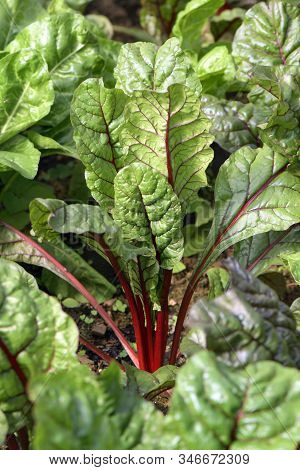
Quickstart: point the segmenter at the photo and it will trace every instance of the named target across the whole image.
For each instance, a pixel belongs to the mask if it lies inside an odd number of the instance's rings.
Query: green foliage
[[[276,0],[272,0],[268,2],[259,2],[250,9],[246,14],[243,23],[236,33],[233,43],[233,53],[239,68],[240,78],[247,79],[251,75],[253,67],[257,65],[267,66],[280,65],[299,65],[300,57],[300,35],[299,8],[295,7],[289,7],[286,3]]]
[[[72,319],[63,313],[59,304],[55,299],[38,290],[35,280],[17,264],[0,259],[1,290],[0,341],[0,361],[1,379],[0,408],[5,415],[11,432],[21,428],[31,418],[28,414],[30,407],[25,387],[28,381],[36,375],[41,374],[43,383],[47,382],[47,373],[59,367],[67,367],[75,361],[75,352],[77,345],[77,329]],[[14,325],[14,328],[8,328],[7,325]]]
[[[299,368],[300,362],[300,338],[296,330],[296,322],[288,307],[280,301],[276,292],[240,268],[237,262],[225,262],[230,271],[231,276],[227,275],[227,281],[231,277],[230,288],[225,294],[212,301],[199,300],[192,308],[189,316],[188,325],[192,330],[189,336],[191,341],[201,349],[205,348],[216,353],[219,360],[234,367],[241,368],[247,364],[263,360],[274,360],[285,365]]]

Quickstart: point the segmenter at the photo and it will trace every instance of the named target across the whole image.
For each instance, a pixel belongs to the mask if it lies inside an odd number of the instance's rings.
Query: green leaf
[[[0,259],[1,288],[0,292],[1,300],[0,325],[0,369],[1,375],[0,408],[5,413],[9,426],[9,431],[13,432],[23,426],[29,418],[28,414],[30,407],[25,387],[28,381],[38,374],[42,374],[42,381],[44,385],[48,382],[47,375],[50,369],[54,371],[57,368],[68,368],[76,359],[75,352],[77,348],[78,336],[77,329],[73,320],[64,313],[56,300],[41,292],[30,278],[29,274],[25,274],[21,267],[11,262]]]
[[[236,33],[233,43],[233,55],[239,68],[240,77],[247,80],[251,74],[254,66],[259,65],[265,66],[282,65],[299,65],[300,59],[300,33],[299,12],[294,16],[290,16],[289,12],[289,8],[285,3],[276,0],[272,0],[268,2],[259,2],[255,5],[247,12],[242,25]]]
[[[267,233],[263,233],[242,241],[235,246],[235,251],[234,253],[241,266],[251,271],[254,275],[258,276],[267,270],[272,265],[281,265],[282,261],[280,257],[286,254],[294,253],[300,251],[300,228],[298,223],[294,226],[291,226],[287,231],[277,232],[272,231]]]
[[[234,8],[230,9],[227,9],[216,15],[211,19],[210,24],[211,31],[216,41],[221,39],[224,40],[228,40],[232,41],[232,38],[236,30],[241,24],[246,12],[243,8]]]
[[[8,430],[8,426],[6,418],[3,412],[0,409],[0,445],[2,445],[4,443],[6,435]]]
[[[176,263],[181,260],[183,249],[182,224],[182,215],[179,200],[165,178],[159,173],[143,164],[135,163],[121,170],[115,180],[115,207],[113,215],[116,222],[122,229],[124,237],[134,245],[145,245],[155,255],[156,249],[160,256],[160,266],[165,269],[172,269]]]
[[[35,180],[29,180],[24,178],[16,172],[11,172],[7,173],[0,173],[0,176],[4,184],[1,195],[1,202],[3,206],[3,210],[0,211],[0,219],[9,223],[19,229],[24,228],[29,222],[28,206],[32,199],[36,197],[45,198],[49,198],[54,197],[54,192],[52,187],[44,183],[39,182]]]
[[[132,44],[126,44],[122,46],[115,71],[116,83],[117,88],[121,88],[127,95],[131,95],[136,91],[141,91],[146,90],[160,92],[167,92],[170,86],[176,84],[181,84],[191,88],[198,96],[201,91],[201,84],[192,66],[191,61],[188,56],[184,53],[180,47],[178,39],[172,38],[164,43],[160,48],[151,43],[139,42]]]
[[[42,241],[42,246],[59,261],[96,297],[100,303],[112,297],[115,292],[115,288],[102,274],[98,272],[83,259],[77,252],[66,245],[60,238],[58,231],[62,231],[62,233],[80,233],[93,228],[87,225],[90,219],[96,228],[102,223],[98,218],[102,211],[96,206],[75,205],[67,206],[63,201],[52,199],[34,199],[30,204],[30,215],[32,226],[36,236]],[[70,285],[61,279],[62,275],[58,278],[49,272],[43,272],[42,279],[49,291],[62,298],[72,297],[81,302],[85,302],[87,300]],[[51,271],[55,273],[52,267]]]
[[[53,86],[47,69],[47,65],[39,53],[32,50],[23,51],[7,55],[0,60],[0,143],[3,143],[20,132],[31,126],[49,113],[54,97]]]
[[[207,349],[217,354],[219,360],[234,367],[240,368],[250,363],[265,360],[274,360],[285,365],[299,368],[300,362],[300,337],[297,333],[295,320],[287,305],[281,302],[276,292],[265,284],[240,268],[236,261],[231,260],[224,263],[230,272],[227,276],[227,283],[231,276],[230,291],[212,301],[199,300],[190,310],[188,325],[192,330],[189,335],[190,339],[202,349]]]
[[[163,0],[159,2],[156,0],[141,0],[142,7],[140,11],[140,19],[142,27],[159,42],[163,42],[163,39],[166,39],[170,36],[174,22],[179,11],[183,9],[189,0]]]
[[[72,147],[67,145],[63,145],[56,141],[50,137],[41,134],[34,130],[28,130],[26,134],[35,147],[39,149],[43,156],[53,155],[65,155],[77,158],[76,151],[75,147]]]
[[[162,367],[157,370],[153,373],[146,372],[138,369],[129,365],[126,365],[127,387],[131,390],[136,390],[137,393],[150,400],[162,392],[174,387],[176,379],[178,368],[174,366],[168,365]]]
[[[259,133],[262,140],[264,142],[276,151],[291,158],[295,158],[300,156],[300,66],[285,66],[267,67],[258,67],[254,68],[252,82],[256,85],[248,95],[249,101],[253,102],[258,108],[262,110],[259,122]],[[300,48],[299,50],[299,63],[300,61]]]
[[[35,423],[34,446],[35,450],[50,449],[54,450],[101,449],[133,449],[142,444],[147,439],[148,429],[154,428],[153,421],[157,424],[162,420],[162,416],[151,404],[122,388],[120,371],[116,365],[111,365],[100,377],[98,381],[85,367],[79,366],[70,370],[63,370],[51,376],[51,387],[42,387],[37,379],[32,385],[30,392],[32,401],[36,401],[34,412]]]
[[[46,13],[43,8],[40,0],[33,2],[30,0],[1,0],[0,7],[0,49],[5,49],[9,43],[16,35],[22,29],[34,21],[44,16]]]
[[[123,123],[123,114],[124,108],[128,99],[121,90],[111,89],[105,88],[101,79],[89,79],[80,85],[75,93],[72,108],[72,122],[74,129],[74,139],[76,143],[79,156],[86,168],[86,176],[87,184],[93,196],[103,208],[111,209],[113,206],[114,192],[113,183],[117,172],[121,167],[121,150],[119,142],[119,137],[120,127]]]
[[[284,262],[287,266],[294,278],[297,283],[300,284],[300,250],[298,250],[297,253],[289,253],[281,254],[280,256]]]
[[[31,48],[40,51],[48,65],[49,73],[54,85],[55,95],[55,101],[48,116],[43,119],[42,125],[55,126],[61,123],[68,117],[70,109],[70,104],[76,87],[84,80],[92,75],[96,76],[100,75],[104,65],[104,61],[100,53],[97,39],[90,30],[90,24],[82,15],[71,12],[64,12],[51,15],[40,21],[33,23],[19,33],[7,49],[11,52],[15,52],[25,48]]]
[[[209,287],[208,300],[211,300],[223,294],[226,289],[227,288],[229,283],[230,277],[226,269],[218,267],[214,267],[209,269],[208,269],[206,275],[207,273],[209,283]]]
[[[300,298],[297,298],[292,304],[290,308],[296,321],[297,329],[299,333],[300,330]]]
[[[220,168],[215,185],[215,213],[212,227],[207,242],[207,246],[197,265],[199,274],[221,254],[224,250],[240,241],[261,233],[272,231],[283,231],[298,222],[300,217],[300,182],[299,175],[293,173],[293,168],[288,167],[288,160],[265,146],[260,149],[252,149],[248,147],[243,147],[232,155]]]
[[[199,50],[201,45],[200,36],[206,21],[224,4],[224,0],[190,0],[187,4],[184,10],[181,11],[177,16],[175,24],[173,28],[173,34],[180,39],[182,47],[185,49],[195,50],[197,53]]]
[[[197,64],[197,73],[201,81],[204,93],[211,93],[219,96],[223,96],[235,78],[235,66],[231,55],[226,46],[222,45],[217,45],[204,55]]]
[[[210,230],[210,223],[203,226],[198,227],[194,224],[190,224],[183,227],[184,241],[184,257],[189,257],[194,255],[198,255],[204,251],[206,247],[207,243],[207,237]]]
[[[300,379],[300,372],[295,369],[287,368],[273,362],[264,361],[256,364],[247,366],[243,371],[236,370],[216,361],[214,354],[204,351],[194,355],[178,373],[177,384],[172,396],[171,405],[164,431],[163,436],[157,436],[157,442],[162,449],[230,449],[234,450],[259,449],[296,449],[300,440],[299,415],[300,395],[299,391]]]
[[[141,161],[167,177],[175,192],[183,204],[190,204],[192,200],[196,198],[199,188],[208,185],[205,171],[214,156],[210,145],[214,137],[209,134],[210,122],[201,110],[199,98],[188,88],[178,84],[170,86],[167,93],[159,93],[147,91],[141,92],[136,92],[126,108],[125,115],[125,122],[120,136],[121,144],[127,154],[124,158],[125,163]]]
[[[228,152],[233,153],[245,145],[260,146],[260,141],[258,135],[258,111],[252,103],[245,104],[241,102],[215,98],[214,96],[204,95],[202,99],[202,107],[203,111],[212,121],[211,133],[215,135],[215,139],[218,144]]]
[[[36,149],[30,140],[20,135],[18,135],[7,141],[0,147],[0,172],[3,165],[4,168],[10,168],[20,173],[24,177],[29,179],[33,179],[36,175],[38,170],[38,166],[40,158],[40,151]]]

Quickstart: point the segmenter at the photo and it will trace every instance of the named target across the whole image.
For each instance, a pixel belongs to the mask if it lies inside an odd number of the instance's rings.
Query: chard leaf
[[[120,371],[116,365],[112,364],[97,380],[85,367],[77,366],[70,370],[63,370],[51,375],[51,387],[43,387],[37,379],[31,384],[30,393],[32,401],[36,402],[34,410],[35,425],[34,446],[35,450],[50,449],[54,450],[73,449],[133,449],[142,445],[148,434],[148,429],[153,427],[153,420],[157,424],[162,420],[162,416],[151,404],[122,388]]]
[[[115,287],[99,272],[98,272],[74,250],[64,243],[57,232],[64,222],[65,224],[62,229],[63,234],[69,231],[78,232],[69,229],[71,224],[77,223],[78,228],[82,222],[83,227],[79,233],[83,233],[89,215],[94,225],[101,223],[98,217],[101,212],[99,208],[95,206],[75,205],[69,206],[74,219],[70,223],[69,215],[66,222],[65,215],[70,212],[66,210],[67,207],[63,201],[52,199],[34,199],[30,204],[30,218],[35,235],[42,241],[41,245],[70,271],[91,293],[100,303],[111,298],[115,292]],[[68,283],[61,279],[61,272],[58,278],[51,273],[57,274],[51,266],[50,272],[43,272],[42,279],[49,291],[63,299],[70,297],[74,298],[81,303],[87,300],[80,294]],[[95,210],[88,210],[94,206]],[[37,261],[33,258],[33,265]],[[43,266],[49,270],[48,265]]]
[[[158,3],[157,0],[141,0],[142,7],[140,11],[140,19],[142,27],[152,36],[158,41],[161,42],[170,36],[174,22],[179,11],[183,9],[189,0],[162,0]]]
[[[233,8],[224,10],[220,13],[216,14],[211,20],[210,25],[211,31],[216,41],[220,40],[220,38],[232,41],[232,37],[236,30],[241,24],[246,12],[243,8],[235,7],[237,8]]]
[[[173,28],[173,34],[180,39],[182,47],[185,49],[195,50],[197,53],[199,50],[201,45],[200,36],[206,21],[224,4],[224,0],[190,0],[187,4],[184,10],[181,11],[177,16],[175,24]]]
[[[207,273],[209,283],[209,287],[208,300],[211,300],[223,294],[229,283],[230,277],[226,269],[218,267],[213,267],[209,269],[208,269],[206,275]]]
[[[126,44],[122,46],[115,71],[115,75],[117,82],[116,86],[124,91],[127,95],[131,95],[136,91],[140,91],[147,90],[165,93],[171,85],[178,84],[184,85],[192,89],[195,93],[199,95],[201,91],[201,84],[192,66],[191,61],[188,56],[184,53],[180,47],[178,39],[172,37],[160,47],[150,43],[140,42],[132,44]]]
[[[22,268],[14,263],[0,259],[0,269],[1,283],[0,294],[1,298],[0,317],[0,370],[1,374],[0,407],[4,413],[9,425],[9,431],[13,432],[23,426],[28,419],[29,406],[26,387],[28,381],[38,374],[42,376],[42,384],[46,384],[49,370],[53,371],[57,368],[68,368],[76,359],[75,353],[77,348],[78,336],[77,329],[73,320],[64,313],[57,301],[39,290],[30,277]]]
[[[2,445],[4,443],[6,435],[8,430],[8,426],[6,418],[3,412],[0,409],[0,445]]]
[[[243,103],[238,101],[234,101],[223,99],[218,99],[214,96],[204,95],[202,101],[202,107],[203,111],[212,121],[212,126],[210,130],[215,136],[216,141],[222,148],[231,153],[236,151],[245,145],[260,146],[260,141],[258,135],[258,111],[253,103]]]
[[[298,249],[299,250],[295,253],[289,253],[281,254],[280,256],[289,269],[295,280],[299,285],[300,283],[300,250]]]
[[[36,175],[38,170],[38,166],[40,158],[40,151],[36,149],[31,141],[23,136],[17,134],[16,136],[7,141],[1,146],[0,151],[0,168],[4,167],[4,169],[10,168],[18,172],[24,177],[29,179],[33,179]]]
[[[105,88],[101,79],[89,79],[80,85],[75,93],[72,108],[72,122],[74,129],[74,139],[76,143],[79,156],[86,168],[86,176],[87,184],[93,196],[103,208],[110,209],[113,207],[114,194],[114,179],[121,166],[120,158],[122,153],[119,142],[119,137],[120,127],[123,122],[123,114],[124,108],[128,99],[121,90]]]
[[[232,155],[222,166],[217,177],[215,187],[215,213],[212,227],[207,242],[207,246],[198,263],[197,270],[199,274],[221,254],[224,250],[238,242],[258,234],[271,231],[281,231],[286,230],[292,225],[298,223],[300,216],[300,182],[299,175],[295,174],[289,166],[286,158],[265,146],[260,149],[252,149],[248,147],[243,147]]]
[[[222,45],[217,45],[204,55],[197,64],[197,73],[201,81],[204,93],[211,93],[222,97],[235,79],[235,66],[231,55],[226,46]]]
[[[192,357],[178,372],[177,384],[172,396],[171,406],[168,414],[163,436],[157,436],[157,442],[160,448],[193,449],[231,449],[235,450],[256,449],[296,449],[300,440],[299,415],[300,395],[299,391],[300,379],[300,372],[295,369],[285,367],[274,362],[264,361],[248,366],[242,370],[235,370],[217,361],[213,353],[202,351]]]
[[[120,140],[126,154],[124,158],[126,164],[137,161],[141,161],[167,177],[175,192],[183,204],[190,204],[192,200],[196,198],[199,188],[208,184],[205,171],[214,156],[210,145],[214,137],[209,134],[210,122],[201,110],[199,99],[191,90],[180,84],[170,86],[166,94],[147,91],[141,92],[136,92],[126,108],[125,115],[125,123],[121,133]]]
[[[66,155],[71,157],[78,158],[76,154],[76,150],[73,146],[69,145],[63,145],[56,141],[50,137],[43,135],[38,132],[34,130],[30,130],[26,132],[27,136],[34,145],[40,152],[44,156],[53,155],[51,154],[58,155],[56,154],[62,155]]]
[[[39,53],[32,50],[23,50],[23,51],[4,56],[0,61],[0,143],[3,143],[20,132],[31,126],[49,113],[54,97],[53,86],[47,69],[47,65],[42,57]]]
[[[48,221],[50,227],[55,231],[61,233],[71,233],[82,234],[88,232],[90,232],[102,234],[114,229],[110,226],[112,221],[107,214],[103,212],[99,206],[95,206],[83,204],[72,204],[70,205],[65,205],[55,208],[50,215]]]
[[[174,387],[176,379],[178,368],[174,366],[168,365],[162,367],[157,370],[153,373],[146,372],[138,369],[129,365],[126,365],[127,387],[131,390],[136,390],[137,393],[150,400],[162,392]]]
[[[257,276],[266,271],[272,265],[278,265],[282,264],[281,256],[300,251],[300,228],[298,223],[285,231],[279,232],[272,231],[267,233],[263,233],[242,241],[235,246],[235,256],[241,266],[247,269]]]
[[[115,201],[114,218],[117,224],[121,227],[124,239],[130,241],[133,245],[149,247],[149,254],[156,256],[156,251],[159,255],[161,268],[172,270],[176,263],[181,260],[183,252],[182,217],[180,202],[163,175],[145,165],[139,163],[135,163],[121,170],[115,178]]]
[[[225,262],[231,273],[231,289],[221,296],[212,301],[199,300],[191,309],[187,326],[193,328],[189,338],[202,349],[205,348],[216,353],[220,361],[238,368],[242,367],[247,364],[263,360],[274,360],[284,365],[300,368],[300,337],[296,330],[296,323],[293,315],[287,305],[281,302],[276,292],[272,289],[240,268],[237,262],[232,260]]]
[[[42,7],[40,0],[33,2],[30,0],[1,0],[0,7],[0,50],[5,49],[9,43],[16,35],[22,29],[34,21],[44,16],[46,12]]]
[[[55,126],[63,122],[69,115],[70,105],[74,91],[81,82],[92,75],[100,75],[104,65],[104,61],[100,53],[97,39],[90,31],[89,23],[82,15],[72,12],[63,12],[48,16],[44,19],[31,24],[20,32],[9,46],[8,49],[11,53],[26,48],[31,48],[40,51],[48,65],[49,73],[54,85],[55,95],[55,101],[48,116],[43,119],[42,125]],[[40,96],[44,96],[41,92]]]
[[[259,133],[262,141],[278,152],[288,157],[295,158],[300,156],[300,66],[285,66],[267,67],[255,67],[252,82],[257,85],[253,87],[248,96],[249,100],[262,110],[262,115],[259,121]],[[300,48],[299,50],[299,63],[300,61]]]
[[[236,33],[233,43],[233,55],[239,67],[240,78],[247,79],[251,74],[254,66],[259,65],[265,66],[282,65],[299,65],[300,59],[300,33],[299,12],[291,16],[289,11],[289,7],[283,2],[276,0],[272,0],[268,2],[259,2],[250,9],[246,14],[243,23]],[[296,13],[296,6],[292,9]]]

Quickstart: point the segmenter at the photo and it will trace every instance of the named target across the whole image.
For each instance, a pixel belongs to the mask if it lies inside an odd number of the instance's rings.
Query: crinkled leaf
[[[199,255],[205,250],[207,243],[207,237],[209,233],[211,224],[207,224],[199,227],[193,224],[186,225],[183,227],[184,241],[184,256],[189,257],[195,255]]]
[[[201,109],[199,98],[188,88],[177,84],[170,87],[166,94],[147,91],[141,92],[136,92],[126,108],[125,115],[125,120],[120,139],[126,155],[124,159],[126,163],[140,161],[160,172],[167,177],[175,192],[183,204],[190,204],[192,199],[196,198],[199,188],[208,184],[205,171],[214,156],[210,145],[214,137],[209,134],[210,122]]]
[[[260,234],[242,241],[235,246],[235,251],[234,253],[241,266],[251,271],[256,276],[264,272],[272,265],[278,265],[282,264],[281,255],[298,252],[300,249],[300,229],[299,224],[297,224],[284,232],[276,232],[272,231],[267,233]]]
[[[10,168],[20,173],[24,178],[33,179],[37,174],[40,157],[40,151],[36,149],[31,141],[23,136],[17,135],[4,143],[0,148],[0,172],[2,167],[5,169]]]
[[[215,212],[212,227],[207,242],[207,248],[200,258],[198,265],[201,272],[211,263],[227,248],[242,240],[261,233],[272,231],[282,231],[299,222],[300,214],[300,179],[298,174],[293,172],[293,168],[289,167],[287,159],[265,146],[259,149],[252,149],[248,147],[243,147],[232,155],[221,167],[216,180],[215,189]]]
[[[120,127],[123,122],[123,114],[124,108],[128,99],[121,90],[105,88],[101,79],[89,79],[80,85],[75,93],[74,100],[72,106],[72,123],[74,127],[74,139],[76,143],[79,156],[86,168],[86,176],[87,184],[93,196],[103,208],[113,208],[114,190],[113,185],[116,174],[121,165],[120,159],[122,152],[119,142],[119,137]]]
[[[31,48],[40,51],[48,65],[50,77],[53,81],[55,92],[55,101],[48,116],[43,119],[43,125],[55,126],[59,124],[68,117],[72,98],[75,89],[81,82],[90,76],[100,75],[104,65],[104,61],[99,50],[97,38],[91,33],[89,23],[82,15],[71,12],[56,14],[51,15],[40,21],[33,23],[19,33],[7,49],[11,52],[26,48]],[[42,92],[40,96],[44,96]]]
[[[253,449],[296,449],[299,444],[300,438],[299,412],[300,408],[300,372],[273,362],[263,361],[256,364],[247,366],[244,370],[235,370],[217,361],[213,353],[203,351],[194,356],[179,370],[176,387],[172,395],[171,405],[163,435],[156,438],[160,448],[177,449],[234,449],[238,450]]]
[[[160,393],[174,387],[176,379],[178,368],[174,366],[168,365],[162,367],[157,370],[153,373],[146,372],[138,369],[129,365],[126,365],[127,387],[131,390],[136,390],[137,393],[150,400],[152,399]]]
[[[239,67],[240,78],[247,79],[251,75],[253,67],[257,65],[267,66],[278,65],[300,65],[300,34],[299,7],[297,15],[293,16],[289,15],[289,8],[285,3],[276,0],[272,0],[268,2],[259,2],[255,5],[247,12],[242,25],[236,33],[233,43],[233,54]]]
[[[209,288],[208,299],[211,300],[223,294],[229,283],[230,277],[226,269],[219,267],[213,267],[209,269],[208,269],[206,275],[207,273],[209,284]]]
[[[261,109],[261,114],[258,124],[260,137],[264,142],[276,151],[280,152],[288,157],[295,158],[300,156],[300,66],[285,66],[267,67],[255,67],[252,82],[257,85],[253,87],[248,96],[249,100]],[[300,48],[299,50],[299,64],[300,62]]]
[[[216,142],[227,151],[231,153],[236,151],[245,145],[260,146],[260,141],[258,135],[258,130],[257,126],[258,122],[257,110],[251,102],[245,104],[241,102],[222,99],[218,99],[214,96],[204,95],[202,101],[202,107],[203,111],[212,121],[212,126],[210,130],[215,136]]]
[[[85,368],[81,366],[54,374],[51,378],[51,387],[42,387],[37,379],[32,385],[30,392],[33,401],[37,400],[34,409],[35,427],[34,448],[38,450],[45,449],[71,449],[75,450],[80,449],[133,449],[142,444],[147,436],[147,431],[153,421],[157,422],[162,419],[161,415],[151,404],[122,388],[120,371],[116,365],[111,365],[108,370],[101,374],[99,381]]]
[[[180,47],[178,39],[172,38],[167,41],[159,48],[155,45],[150,43],[140,42],[132,44],[126,44],[122,46],[115,72],[115,76],[117,80],[116,86],[129,95],[136,91],[150,90],[158,92],[167,92],[170,86],[176,84],[182,84],[192,89],[195,93],[199,95],[201,91],[201,84],[193,68],[189,57],[184,53]]]
[[[46,62],[38,52],[31,50],[24,51],[6,55],[0,61],[0,143],[2,143],[31,126],[49,113],[52,104],[54,99],[53,85],[49,75]]]
[[[140,11],[140,19],[142,27],[152,36],[158,41],[162,41],[170,36],[174,22],[179,11],[183,9],[189,0],[162,0],[159,2],[156,0],[141,0],[142,7]]]
[[[232,260],[225,265],[230,269],[231,279],[231,288],[223,295],[212,301],[200,300],[193,306],[189,314],[188,325],[192,330],[189,336],[192,341],[198,345],[201,349],[205,348],[216,353],[219,360],[234,367],[242,367],[250,363],[265,360],[274,360],[288,366],[299,367],[300,363],[300,337],[296,330],[296,322],[290,310],[279,298],[275,291],[239,267],[238,263]]]
[[[173,28],[173,34],[180,39],[183,48],[192,50],[199,51],[201,44],[200,36],[205,23],[224,3],[224,0],[190,0],[187,4],[184,10],[181,11],[177,16],[175,24]]]
[[[45,11],[42,7],[42,2],[39,0],[33,2],[30,0],[1,0],[0,7],[0,49],[4,49],[15,36],[18,32],[31,23],[45,15]]]
[[[160,266],[165,269],[172,269],[176,262],[180,261],[183,252],[182,219],[181,207],[178,199],[164,176],[143,164],[136,163],[124,168],[119,172],[115,180],[115,200],[114,219],[121,228],[125,239],[135,244],[146,245],[152,252],[157,250],[160,256]]]
[[[300,298],[297,298],[292,304],[290,308],[292,312],[296,322],[298,332],[300,333]]]
[[[0,324],[0,363],[1,379],[0,404],[1,410],[5,413],[11,432],[21,427],[28,418],[29,405],[24,387],[28,381],[38,374],[42,374],[42,383],[46,385],[48,372],[57,368],[68,368],[76,359],[75,352],[77,347],[78,335],[74,321],[64,313],[59,304],[55,299],[40,291],[33,285],[33,281],[28,281],[30,275],[22,273],[22,268],[14,263],[1,259],[0,264],[1,287],[0,292],[1,299]]]

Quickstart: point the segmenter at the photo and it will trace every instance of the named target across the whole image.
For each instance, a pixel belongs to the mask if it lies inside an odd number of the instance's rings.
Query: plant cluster
[[[0,156],[2,188],[0,234],[0,382],[0,439],[10,448],[67,449],[297,449],[300,442],[300,375],[299,298],[284,302],[274,280],[282,267],[289,272],[295,285],[300,283],[300,86],[300,12],[296,1],[153,0],[141,0],[140,20],[145,31],[122,28],[122,32],[145,40],[123,44],[110,39],[114,28],[107,19],[74,11],[89,2],[56,0],[36,2],[36,12],[25,2],[0,0],[0,24],[4,24],[0,60]],[[86,184],[85,196],[73,203],[48,195],[44,185],[35,180],[24,210],[24,223],[16,224],[11,206],[15,183],[36,177],[40,158],[58,154],[76,158],[81,185]],[[88,342],[58,302],[72,298],[79,304],[88,302],[115,334],[129,357],[122,363]],[[132,343],[102,304],[116,293],[116,287],[67,242],[72,238],[110,265],[127,301],[136,343]],[[197,255],[178,310],[174,331],[169,335],[172,320],[169,303],[173,274],[184,268],[184,256]],[[96,377],[78,362],[76,354],[79,342],[111,366]],[[150,401],[172,388],[167,417],[157,410]],[[208,298],[192,303],[193,294],[206,274],[209,282]],[[43,268],[37,280],[17,263]],[[223,150],[227,158],[218,162],[217,176],[213,166]],[[178,352],[184,354],[187,363],[178,368]],[[61,163],[58,172],[74,172]]]

